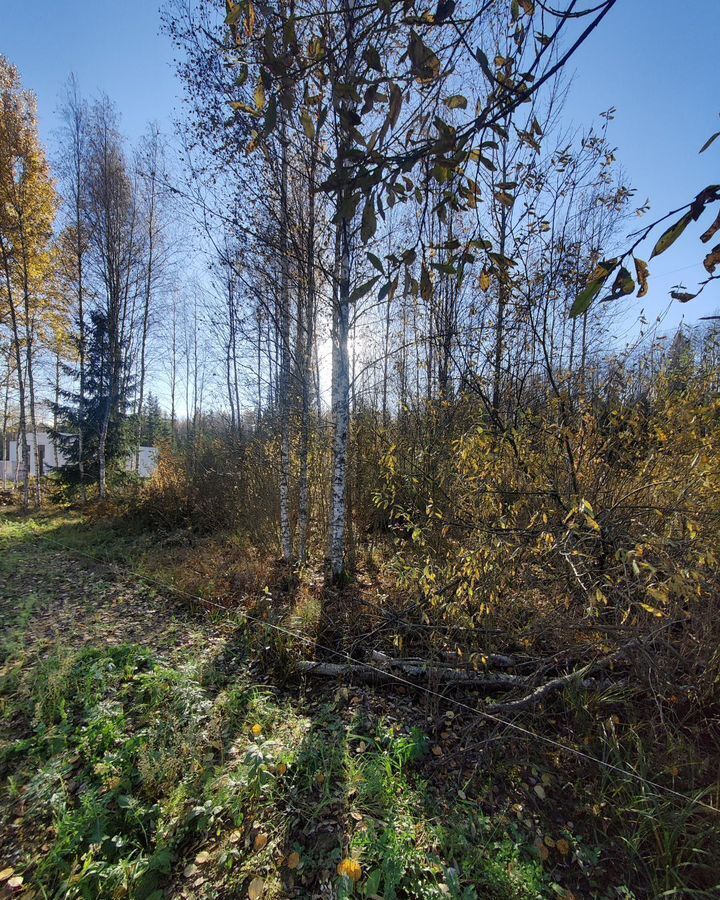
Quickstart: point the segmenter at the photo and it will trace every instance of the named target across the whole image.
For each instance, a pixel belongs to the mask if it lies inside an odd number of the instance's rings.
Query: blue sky
[[[170,129],[180,90],[172,64],[173,48],[168,38],[160,33],[159,0],[119,0],[114,3],[96,0],[0,0],[0,49],[19,69],[25,85],[38,94],[43,137],[47,139],[57,124],[56,112],[66,79],[72,71],[78,77],[82,91],[89,96],[105,91],[116,104],[121,113],[124,130],[132,142],[141,135],[150,121],[156,121],[165,131]]]
[[[566,108],[568,116],[579,126],[592,122],[600,112],[613,106],[618,110],[609,132],[629,181],[637,190],[638,203],[649,197],[655,216],[684,203],[706,184],[720,181],[720,140],[701,157],[697,152],[707,137],[720,127],[720,82],[718,60],[720,45],[720,0],[621,0],[572,61],[574,80]],[[0,51],[19,67],[25,84],[38,94],[43,136],[48,140],[57,124],[56,111],[64,80],[74,70],[84,93],[92,95],[103,90],[117,103],[128,138],[135,141],[152,119],[169,132],[178,107],[179,87],[173,71],[173,47],[161,32],[157,0],[124,0],[114,3],[91,0],[2,0]],[[689,290],[702,273],[703,246],[695,239],[702,229],[699,225],[652,265],[651,294],[643,301],[628,300],[628,314],[634,314],[642,302],[649,318],[666,306],[669,287],[683,280]],[[720,309],[720,290],[714,285],[696,302],[684,306],[674,303],[665,327],[678,323],[683,315],[690,321]]]

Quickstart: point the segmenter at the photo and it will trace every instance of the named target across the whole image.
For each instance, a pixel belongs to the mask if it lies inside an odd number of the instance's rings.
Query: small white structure
[[[8,434],[0,451],[0,478],[16,483],[22,481],[24,474],[24,468],[18,436]],[[54,443],[49,433],[45,431],[37,431],[37,443],[41,477],[48,474],[65,465],[67,460],[61,448]],[[157,447],[140,447],[137,472],[142,477],[150,477],[157,467],[159,455]],[[33,434],[28,433],[28,442],[30,446],[30,475],[34,478],[37,469]],[[125,461],[125,469],[129,472],[135,472],[135,456],[133,452]]]

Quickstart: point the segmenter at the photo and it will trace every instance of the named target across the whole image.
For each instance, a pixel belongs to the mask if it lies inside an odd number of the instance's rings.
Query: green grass
[[[204,877],[202,891],[243,895],[251,878],[263,877],[266,897],[304,896],[313,884],[332,883],[338,896],[541,898],[543,881],[528,840],[511,838],[471,807],[441,816],[425,773],[430,742],[421,729],[387,724],[334,697],[308,699],[253,681],[254,651],[259,639],[240,624],[225,630],[222,640],[204,646],[215,625],[194,639],[194,646],[160,658],[153,645],[115,642],[113,591],[119,590],[108,574],[86,580],[79,589],[76,644],[68,632],[50,639],[33,618],[71,589],[75,566],[85,566],[81,555],[65,575],[57,569],[58,543],[97,557],[128,560],[147,547],[147,537],[129,534],[119,541],[111,525],[88,525],[73,513],[31,519],[7,518],[0,524],[1,561],[22,601],[3,594],[3,614],[13,621],[4,641],[0,702],[9,737],[0,744],[1,800],[22,812],[13,863],[47,897],[161,897],[174,886]],[[339,862],[349,856],[359,859],[363,876],[356,886],[336,872]],[[101,621],[89,618],[95,603]]]
[[[559,760],[522,745],[498,758],[487,771],[453,772],[431,752],[439,738],[422,714],[390,716],[363,691],[272,684],[267,635],[238,620],[182,620],[141,584],[132,588],[109,573],[46,542],[47,536],[90,554],[140,567],[153,561],[151,535],[119,534],[111,524],[89,525],[73,512],[27,519],[0,519],[0,611],[4,628],[0,642],[0,842],[7,837],[10,863],[43,898],[144,898],[245,896],[251,879],[263,878],[265,898],[308,897],[321,890],[342,897],[491,900],[580,897],[713,896],[716,862],[709,854],[712,824],[612,777],[583,782]],[[654,775],[639,743],[609,730],[604,744],[591,747],[615,764]],[[338,864],[347,857],[358,861],[362,876],[356,884],[337,874]],[[127,639],[133,613],[146,611],[148,628]],[[546,848],[543,836],[567,841],[569,853]],[[603,809],[594,821],[585,809],[594,803]],[[590,712],[575,723],[590,730]],[[64,613],[59,634],[48,628]],[[684,890],[706,879],[707,889]],[[633,880],[641,886],[636,895],[626,886]]]
[[[339,861],[347,855],[359,858],[365,877],[356,892],[387,897],[542,897],[543,876],[520,842],[509,841],[470,806],[444,821],[432,813],[431,787],[415,771],[427,751],[427,740],[418,730],[406,736],[378,722],[370,734],[365,723],[343,721],[333,703],[319,705],[311,718],[294,709],[290,700],[238,679],[213,695],[188,671],[162,667],[147,650],[131,644],[111,648],[57,649],[25,671],[9,697],[12,718],[24,720],[25,736],[3,746],[0,765],[4,778],[24,804],[24,827],[32,833],[37,855],[28,854],[25,863],[34,883],[56,897],[155,897],[172,872],[184,871],[201,847],[208,847],[216,880],[237,891],[259,873],[265,879],[267,896],[283,897],[288,878],[300,875],[312,882],[328,869],[342,896],[352,886],[334,874]],[[300,869],[294,874],[277,860],[299,853]],[[256,834],[268,835],[266,846],[254,853]],[[239,845],[228,839],[239,829],[244,837]]]

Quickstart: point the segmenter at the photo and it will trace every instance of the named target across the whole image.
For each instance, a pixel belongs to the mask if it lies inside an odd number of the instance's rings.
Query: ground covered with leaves
[[[483,721],[452,701],[397,688],[305,681],[285,661],[281,670],[271,664],[277,637],[241,612],[215,614],[129,570],[170,580],[164,565],[173,553],[156,535],[121,533],[108,524],[84,522],[78,515],[54,513],[31,521],[8,516],[0,522],[1,737],[0,742],[0,895],[68,898],[255,897],[505,898],[649,896],[625,877],[636,864],[652,870],[638,875],[636,884],[663,884],[664,870],[698,863],[683,853],[684,816],[675,816],[676,834],[652,825],[658,801],[605,779],[585,783],[557,751],[491,732]],[[636,815],[637,848],[613,828],[614,816]],[[611,731],[620,725],[610,715],[602,727]],[[639,849],[656,840],[654,857]]]

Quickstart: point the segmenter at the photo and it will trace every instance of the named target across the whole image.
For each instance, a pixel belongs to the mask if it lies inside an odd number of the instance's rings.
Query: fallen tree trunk
[[[415,657],[395,658],[379,651],[372,651],[371,656],[372,661],[382,666],[403,668],[408,665],[421,666],[450,666],[459,670],[466,669],[471,672],[484,670],[489,667],[496,668],[512,668],[518,665],[520,661],[514,657],[505,654],[474,652],[471,657],[464,658],[456,653],[448,652],[439,653],[439,660],[428,660]],[[482,670],[476,670],[472,663],[472,659],[479,659],[482,664]]]
[[[486,711],[491,714],[523,711],[536,706],[549,696],[573,684],[584,687],[597,684],[596,680],[585,678],[592,673],[606,669],[625,658],[630,651],[637,649],[640,645],[640,641],[634,640],[606,657],[593,661],[585,666],[566,674],[552,679],[539,686],[525,696],[518,699],[496,704]]]
[[[349,676],[372,682],[395,682],[414,679],[440,684],[461,685],[470,688],[479,688],[489,690],[499,690],[527,686],[527,680],[519,676],[507,674],[478,673],[471,671],[460,670],[448,667],[399,662],[390,668],[359,663],[336,663],[301,660],[296,663],[297,670],[303,674],[329,678]]]
[[[370,655],[375,664],[366,664],[358,662],[340,663],[306,660],[297,661],[296,668],[302,674],[334,679],[350,676],[366,682],[423,682],[440,685],[459,686],[491,692],[496,690],[529,689],[534,685],[534,678],[504,673],[499,674],[460,669],[445,665],[438,665],[424,660],[391,658],[377,650]],[[538,705],[549,696],[573,684],[588,689],[595,689],[613,684],[611,680],[600,680],[587,676],[610,667],[639,646],[639,642],[634,640],[615,652],[573,671],[545,682],[518,699],[496,704],[484,711],[492,714],[521,711]]]

